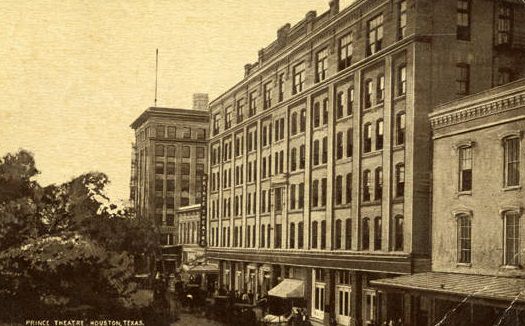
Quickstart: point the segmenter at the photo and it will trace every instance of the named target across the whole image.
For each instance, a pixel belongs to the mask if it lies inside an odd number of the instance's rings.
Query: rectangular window
[[[312,184],[312,207],[318,207],[319,205],[319,182],[318,180],[314,180]]]
[[[302,109],[300,113],[300,132],[305,132],[306,126],[306,110],[304,109]]]
[[[318,231],[317,227],[319,222],[315,221],[313,223],[312,221],[311,234],[311,242],[312,240],[311,247],[313,248],[317,248]]]
[[[346,147],[346,156],[348,157],[352,157],[353,149],[353,130],[354,129],[350,128],[348,130],[347,128]]]
[[[182,157],[185,158],[190,158],[190,146],[182,146]]]
[[[216,135],[219,133],[220,127],[220,122],[221,118],[220,117],[220,113],[219,115],[218,113],[214,115],[213,120],[213,134]]]
[[[376,100],[379,104],[380,103],[384,101],[385,93],[385,79],[384,75],[382,75],[377,78],[376,91]]]
[[[470,12],[471,8],[470,4],[470,0],[457,0],[457,39],[466,41],[470,40]]]
[[[298,225],[297,238],[299,239],[297,240],[298,244],[297,247],[300,249],[302,249],[304,244],[304,226],[303,222],[299,222]]]
[[[280,73],[278,79],[278,84],[279,90],[278,101],[280,102],[284,100],[284,73]]]
[[[472,147],[468,146],[459,148],[459,191],[472,191]]]
[[[402,66],[400,66],[398,70],[398,96],[401,96],[406,94],[407,88],[407,79],[406,66],[404,65]]]
[[[320,104],[319,102],[315,102],[314,104],[313,115],[313,124],[314,128],[319,127],[320,125]]]
[[[370,123],[366,123],[363,130],[363,152],[366,153],[370,152],[372,147],[372,126]]]
[[[351,250],[352,242],[352,219],[348,218],[345,222],[345,249],[347,250]]]
[[[203,147],[197,147],[196,150],[196,154],[198,159],[202,159],[205,158],[205,148]]]
[[[281,248],[282,244],[282,224],[275,224],[275,236],[274,247],[277,248]]]
[[[396,117],[396,145],[401,145],[405,143],[405,127],[406,129],[405,113],[399,113]]]
[[[456,66],[456,91],[457,95],[466,95],[469,93],[470,75],[470,65],[461,63]]]
[[[512,8],[510,4],[503,1],[499,1],[498,3],[499,9],[498,7],[497,24],[497,45],[506,45],[511,43],[512,29],[513,28],[512,23]]]
[[[336,158],[338,159],[342,159],[343,157],[343,132],[338,132],[336,138]]]
[[[156,137],[159,138],[164,138],[165,136],[165,126],[163,125],[157,125],[156,128]]]
[[[264,85],[264,109],[267,109],[271,107],[272,105],[272,82],[269,82]]]
[[[305,67],[304,63],[300,63],[293,68],[293,94],[296,94],[303,91],[305,79]]]
[[[458,259],[458,263],[471,263],[471,220],[469,216],[465,215],[461,215],[457,217],[457,223]]]
[[[296,186],[297,185],[294,184],[290,185],[290,209],[292,209],[292,210],[296,208]]]
[[[328,125],[328,100],[326,97],[323,101],[323,125]]]
[[[363,173],[363,202],[369,202],[371,197],[370,195],[370,191],[371,183],[370,172],[369,170],[365,170]]]
[[[347,115],[352,115],[353,111],[354,97],[354,88],[350,88],[348,89],[347,102]]]
[[[365,108],[370,108],[372,105],[372,101],[373,85],[372,80],[367,80],[366,82],[365,80],[365,85],[364,102]]]
[[[518,186],[520,183],[520,172],[519,174],[520,166],[520,138],[516,137],[509,137],[504,140],[504,187]]]
[[[335,195],[335,204],[337,205],[341,205],[342,203],[342,198],[343,184],[342,186],[343,181],[343,177],[340,175],[339,174],[336,178]]]
[[[258,92],[254,91],[249,95],[250,102],[249,103],[249,117],[251,117],[255,115],[257,110],[257,93]]]
[[[156,145],[155,148],[155,156],[160,157],[164,157],[164,152],[165,154],[164,147],[163,145]]]
[[[350,66],[353,53],[353,35],[354,34],[350,33],[345,35],[339,40],[339,63],[338,67],[340,71]]]
[[[182,128],[182,138],[186,139],[190,139],[191,137],[191,129],[189,128]]]
[[[343,92],[339,92],[337,95],[336,100],[336,115],[337,119],[339,119],[343,117],[344,113],[344,94]]]
[[[400,164],[396,165],[396,197],[403,197],[404,195],[405,174],[405,168],[403,164]]]
[[[281,212],[282,210],[282,188],[276,188],[274,189],[275,201],[275,212]]]
[[[236,115],[237,123],[239,123],[243,121],[244,109],[244,99],[239,99],[238,101],[237,99],[236,110]]]
[[[367,55],[371,55],[381,50],[382,49],[383,29],[383,15],[381,14],[368,21],[367,28]]]
[[[177,138],[176,137],[176,128],[173,126],[168,126],[167,129],[168,134],[168,138],[173,139]]]
[[[231,106],[230,106],[225,109],[225,129],[227,129],[231,128],[232,124],[232,120],[233,110]]]
[[[318,82],[323,81],[326,77],[326,75],[328,67],[328,52],[327,48],[325,48],[321,50],[316,54],[316,72],[315,81]]]
[[[323,149],[322,156],[322,163],[325,164],[326,164],[328,159],[327,155],[328,147],[327,141],[327,137],[323,137],[322,142],[322,151]]]
[[[519,215],[517,212],[509,211],[505,212],[504,219],[504,252],[504,264],[508,266],[518,266],[520,262],[521,251],[520,248],[520,230]]]
[[[384,130],[384,124],[382,119],[381,119],[376,122],[376,142],[375,147],[376,145],[376,150],[380,150],[383,148]]]
[[[399,2],[398,7],[398,11],[399,15],[398,20],[398,38],[399,40],[403,39],[406,35],[407,17],[407,5],[405,0],[403,0]]]

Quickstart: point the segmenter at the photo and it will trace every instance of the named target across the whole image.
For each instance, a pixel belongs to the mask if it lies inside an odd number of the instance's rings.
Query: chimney
[[[332,17],[339,13],[339,0],[330,0],[329,3],[330,16]]]
[[[208,108],[208,103],[209,99],[207,93],[197,93],[193,94],[193,110],[206,111]]]
[[[291,27],[292,26],[288,23],[278,29],[277,34],[277,41],[279,45],[284,46],[287,42],[288,35],[290,31]]]
[[[306,24],[307,33],[310,33],[313,29],[313,24],[315,20],[317,13],[316,15],[316,11],[308,11],[305,16],[305,20]]]
[[[249,76],[251,68],[252,68],[252,65],[248,63],[249,64],[245,64],[244,68],[245,72],[244,76],[245,78]]]

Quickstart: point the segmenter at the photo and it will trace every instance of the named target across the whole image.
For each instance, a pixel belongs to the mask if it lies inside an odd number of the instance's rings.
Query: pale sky
[[[307,11],[316,10],[318,15],[328,9],[328,0],[133,0],[126,1],[106,0],[30,1],[26,0],[2,0],[0,4],[0,155],[22,148],[32,151],[41,174],[38,179],[42,185],[63,182],[88,171],[100,171],[106,173],[112,182],[108,190],[113,199],[125,199],[129,198],[129,188],[132,130],[129,125],[141,112],[154,103],[155,49],[159,48],[159,69],[158,106],[191,108],[193,92],[206,92],[212,100],[242,79],[246,63],[257,61],[257,52],[275,39],[277,29],[289,21],[292,25],[305,17]],[[347,6],[350,0],[342,0],[341,9]]]

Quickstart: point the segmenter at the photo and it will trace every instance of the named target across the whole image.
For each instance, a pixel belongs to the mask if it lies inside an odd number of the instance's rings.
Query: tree
[[[110,181],[105,174],[96,172],[86,173],[63,184],[42,187],[33,179],[38,172],[32,154],[22,150],[15,154],[9,154],[0,160],[0,302],[5,302],[4,309],[0,311],[0,318],[15,318],[19,316],[55,316],[75,311],[92,311],[98,314],[114,315],[133,308],[132,296],[137,287],[134,281],[134,257],[159,253],[159,244],[154,227],[148,220],[136,218],[129,209],[120,209],[110,202],[103,189]]]

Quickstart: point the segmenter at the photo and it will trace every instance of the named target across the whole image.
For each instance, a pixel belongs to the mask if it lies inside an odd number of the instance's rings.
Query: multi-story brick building
[[[207,94],[194,94],[194,110],[184,109],[152,107],[143,112],[131,125],[135,132],[135,138],[134,151],[135,155],[132,174],[133,201],[138,215],[153,219],[162,232],[161,240],[167,251],[178,243],[176,213],[178,208],[201,203],[201,179],[207,170],[207,144],[209,133],[209,114],[207,108]]]
[[[433,233],[432,272],[404,276],[373,282],[391,291],[409,292],[416,304],[412,305],[413,325],[525,325],[525,273],[522,269],[523,263],[524,235],[523,211],[525,204],[525,196],[522,189],[524,170],[523,136],[525,131],[525,79],[439,106],[430,117],[433,133],[433,186],[432,227]]]
[[[276,40],[260,51],[258,63],[245,65],[245,78],[210,103],[211,120],[208,219],[208,256],[220,262],[220,285],[229,288],[264,295],[280,280],[290,278],[301,280],[311,321],[327,324],[332,318],[341,324],[379,324],[385,321],[412,318],[403,314],[414,298],[402,293],[377,291],[371,284],[372,280],[430,270],[431,240],[431,131],[428,116],[434,106],[523,76],[524,8],[511,1],[459,0],[436,1],[428,0],[358,0],[340,12],[338,1],[331,1],[329,10],[318,17],[314,11],[293,27],[288,24],[278,30]]]

